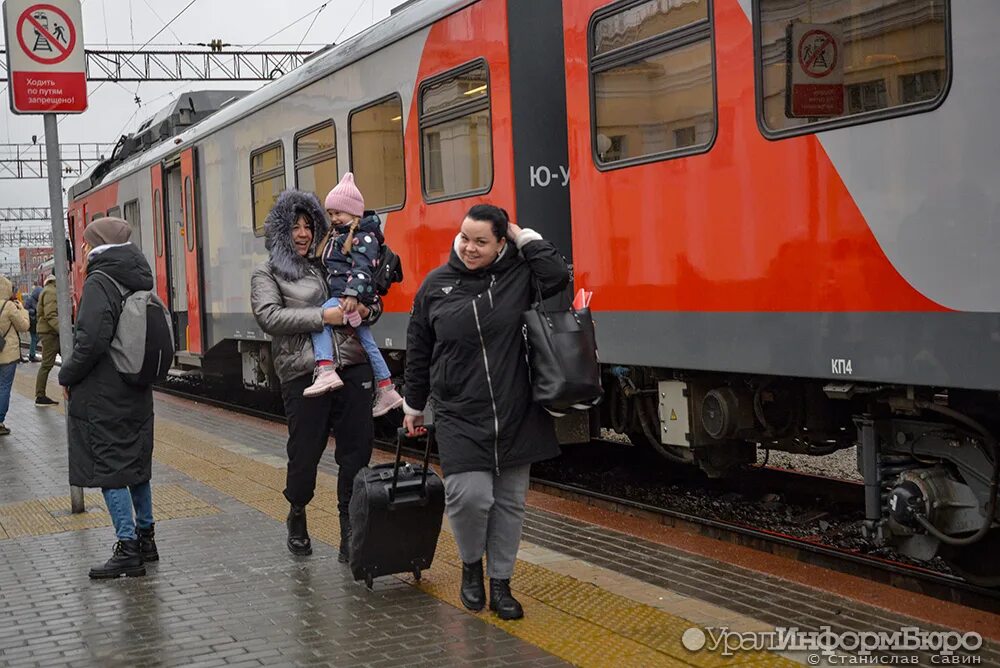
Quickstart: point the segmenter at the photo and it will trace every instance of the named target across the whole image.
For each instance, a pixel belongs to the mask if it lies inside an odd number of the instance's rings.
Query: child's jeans
[[[355,330],[369,359],[375,380],[380,381],[391,377],[388,367],[368,326],[358,326]],[[334,328],[327,324],[322,331],[311,335],[315,357],[316,361],[334,361],[333,344]],[[323,304],[323,308],[340,307],[339,299],[332,298]]]

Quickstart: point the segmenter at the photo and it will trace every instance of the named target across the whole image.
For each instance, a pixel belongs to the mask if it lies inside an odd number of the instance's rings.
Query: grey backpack
[[[156,294],[146,290],[130,292],[116,280],[103,271],[96,270],[92,273],[104,275],[115,285],[122,297],[122,309],[111,344],[110,355],[116,369],[125,381],[135,385],[146,386],[165,378],[172,365],[174,353],[173,336],[169,312]]]

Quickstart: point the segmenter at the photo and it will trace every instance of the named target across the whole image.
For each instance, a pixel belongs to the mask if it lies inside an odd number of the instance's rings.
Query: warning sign
[[[839,116],[844,113],[843,32],[839,25],[823,25],[796,23],[791,26],[789,57],[788,115],[792,117],[824,117]]]
[[[87,109],[85,58],[81,29],[81,4],[79,0],[6,0],[3,5],[11,105],[14,113],[80,113]]]

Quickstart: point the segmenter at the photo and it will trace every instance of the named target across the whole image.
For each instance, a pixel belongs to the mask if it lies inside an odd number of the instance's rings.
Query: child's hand
[[[349,314],[355,312],[358,306],[358,302],[357,298],[353,297],[344,297],[340,302],[341,307],[345,314]]]

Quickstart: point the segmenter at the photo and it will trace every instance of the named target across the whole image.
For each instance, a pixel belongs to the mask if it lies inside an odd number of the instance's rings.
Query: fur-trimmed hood
[[[316,247],[326,235],[329,225],[325,212],[315,194],[298,190],[290,189],[282,192],[274,206],[265,219],[266,249],[270,252],[269,263],[274,273],[286,280],[297,281],[304,277],[313,257],[316,255]],[[313,240],[307,257],[302,257],[296,252],[291,236],[292,227],[300,215],[305,215],[313,223]]]

